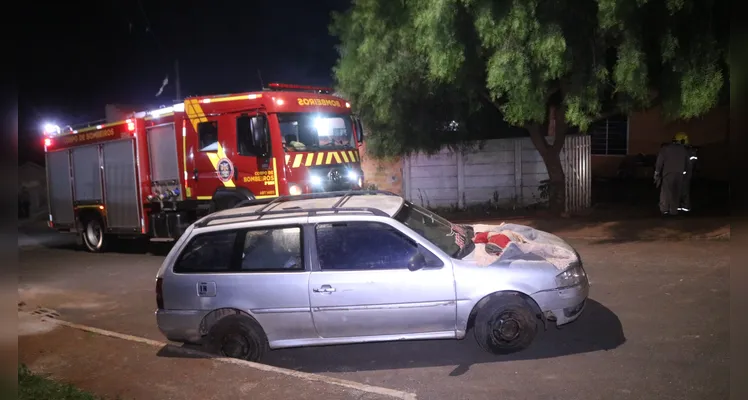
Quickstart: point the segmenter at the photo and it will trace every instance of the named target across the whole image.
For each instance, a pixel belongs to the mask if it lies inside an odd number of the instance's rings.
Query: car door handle
[[[329,285],[323,285],[319,288],[317,288],[313,289],[314,292],[319,293],[331,293],[336,291],[337,290]]]

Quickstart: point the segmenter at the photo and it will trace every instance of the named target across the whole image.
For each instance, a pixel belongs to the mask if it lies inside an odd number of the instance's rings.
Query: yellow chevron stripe
[[[358,160],[357,151],[348,151],[350,157],[352,161],[353,162],[359,161]]]
[[[306,158],[305,165],[306,166],[308,167],[312,165],[314,157],[314,155],[313,153],[309,153]]]
[[[288,154],[286,154],[285,157],[285,164],[288,164],[291,156]]]
[[[341,151],[340,153],[342,157],[343,161],[343,162],[347,163],[349,162],[349,158],[345,151]]]
[[[332,162],[332,158],[334,157],[337,162],[337,163],[341,163],[341,160],[339,155],[337,152],[331,151],[332,152],[328,152],[326,162],[325,164],[331,164]]]
[[[323,160],[324,154],[325,153],[318,153],[317,156],[316,160],[315,165],[321,165]]]
[[[294,162],[293,163],[292,168],[297,168],[301,165],[302,159],[303,161],[304,155],[303,154],[296,154],[294,158]]]

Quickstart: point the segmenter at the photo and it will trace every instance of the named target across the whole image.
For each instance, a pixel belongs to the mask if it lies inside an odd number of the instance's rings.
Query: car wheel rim
[[[522,325],[514,313],[510,312],[506,312],[499,315],[495,320],[493,324],[493,329],[492,331],[494,339],[501,342],[511,342],[517,339],[520,335],[522,331]]]
[[[102,235],[100,223],[92,222],[88,224],[86,231],[86,237],[89,244],[94,247],[98,248],[102,239],[103,233]]]
[[[250,345],[247,339],[243,335],[235,334],[231,334],[225,336],[222,342],[221,349],[222,355],[232,358],[246,359],[250,352]]]

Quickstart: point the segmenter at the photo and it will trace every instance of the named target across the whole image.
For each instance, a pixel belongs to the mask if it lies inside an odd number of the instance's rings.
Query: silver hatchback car
[[[171,341],[204,344],[212,353],[258,362],[269,349],[382,341],[436,339],[463,339],[471,328],[479,345],[490,353],[507,354],[529,347],[539,328],[550,322],[561,325],[574,321],[582,312],[590,287],[577,251],[556,236],[521,225],[471,226],[454,224],[389,192],[356,191],[352,192],[282,197],[262,203],[257,202],[211,214],[194,223],[176,243],[156,275],[157,323],[161,332]]]

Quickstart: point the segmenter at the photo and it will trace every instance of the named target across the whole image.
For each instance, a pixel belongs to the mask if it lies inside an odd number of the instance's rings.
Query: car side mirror
[[[419,251],[413,256],[412,256],[408,263],[408,269],[411,271],[416,271],[421,269],[425,267],[427,263],[425,258],[423,254]]]

